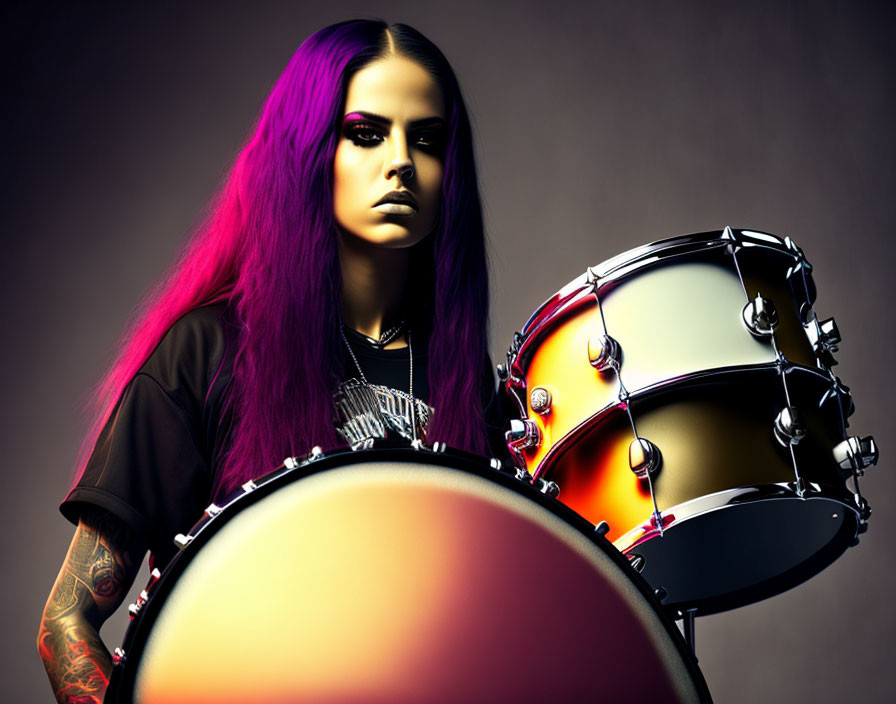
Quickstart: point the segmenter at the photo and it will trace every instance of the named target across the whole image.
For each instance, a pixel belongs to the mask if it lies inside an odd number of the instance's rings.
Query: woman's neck
[[[356,331],[378,340],[388,326],[400,321],[406,280],[408,271],[409,248],[387,248],[374,245],[351,234],[342,232],[340,238],[339,252],[342,277],[342,310],[344,323]],[[387,349],[406,345],[405,338],[403,334],[386,345]]]

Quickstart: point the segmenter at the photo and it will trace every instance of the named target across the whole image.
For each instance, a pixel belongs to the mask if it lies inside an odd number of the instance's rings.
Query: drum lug
[[[796,408],[792,406],[786,406],[779,413],[775,419],[773,428],[776,440],[783,446],[794,445],[798,444],[806,435],[806,429]]]
[[[556,499],[560,492],[559,485],[552,481],[545,480],[540,478],[533,481],[533,484],[541,493]]]
[[[608,334],[603,334],[589,339],[588,344],[588,355],[590,364],[599,372],[604,372],[611,369],[618,371],[621,365],[621,359],[622,353],[621,348],[618,342]]]
[[[147,592],[145,589],[140,592],[136,601],[128,607],[128,610],[131,621],[137,616],[149,597]]]
[[[666,589],[660,586],[654,590],[654,595],[659,602],[663,602],[668,595]]]
[[[177,533],[174,538],[174,543],[179,550],[182,550],[188,546],[192,542],[193,538],[192,536],[181,534],[183,533]]]
[[[253,480],[249,480],[241,486],[244,493],[249,493],[253,491],[257,488],[257,484]]]
[[[817,318],[813,318],[805,326],[806,333],[818,359],[828,367],[836,365],[837,361],[833,355],[839,351],[839,344],[843,340],[833,317],[819,322]]]
[[[216,516],[222,512],[222,508],[218,506],[214,503],[211,503],[205,510],[205,514],[211,518]]]
[[[551,411],[552,399],[551,392],[542,387],[535,387],[530,394],[530,404],[533,411],[541,416],[549,415]]]
[[[500,362],[496,367],[496,373],[499,381],[504,382],[508,379],[509,375],[508,366]]]
[[[516,479],[525,483],[531,483],[532,478],[526,469],[519,467],[514,467],[514,475]]]
[[[854,472],[861,477],[864,473],[864,469],[877,463],[879,456],[879,451],[873,436],[862,438],[851,436],[833,447],[833,456],[845,477]]]
[[[645,479],[649,474],[653,474],[658,470],[661,463],[661,454],[659,449],[655,444],[643,437],[637,437],[630,443],[628,452],[630,467],[631,469],[639,479]]]
[[[114,666],[122,665],[126,660],[126,654],[124,650],[120,647],[115,647],[112,657],[112,661]]]
[[[631,553],[633,554],[627,555],[630,565],[636,572],[641,573],[646,565],[646,558],[641,554],[635,553]]]
[[[284,467],[291,470],[296,469],[301,465],[297,457],[286,457],[283,462]]]
[[[742,311],[742,318],[749,331],[756,337],[763,338],[772,336],[778,323],[778,315],[772,302],[759,294],[756,298],[745,305]]]
[[[605,521],[600,521],[596,526],[595,524],[594,532],[600,536],[605,536],[609,532],[610,528],[609,524]]]
[[[490,460],[490,467],[494,470],[499,471],[503,471],[503,463],[499,458],[491,457]]]
[[[526,419],[522,420],[513,418],[510,422],[510,429],[504,434],[508,445],[514,450],[518,452],[538,445],[541,441],[541,434],[539,428],[533,421]]]
[[[836,402],[837,406],[843,415],[844,423],[846,418],[850,417],[855,411],[855,407],[849,387],[845,386],[839,379],[832,375],[832,386],[822,396],[819,402],[819,408],[823,408],[832,402]]]
[[[859,512],[860,526],[860,532],[866,532],[867,530],[868,521],[871,515],[871,509],[866,499],[859,494],[854,494],[854,501]]]

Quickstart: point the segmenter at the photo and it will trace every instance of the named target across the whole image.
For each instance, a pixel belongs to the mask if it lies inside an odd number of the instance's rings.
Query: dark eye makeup
[[[346,116],[343,125],[343,136],[357,146],[364,147],[375,147],[382,143],[386,138],[388,131],[387,125],[372,120],[360,113],[351,113]],[[410,130],[410,147],[439,156],[444,152],[446,128],[441,124],[433,124]]]

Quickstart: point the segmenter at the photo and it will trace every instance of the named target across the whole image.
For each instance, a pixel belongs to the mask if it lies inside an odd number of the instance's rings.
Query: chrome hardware
[[[139,613],[143,606],[147,601],[149,597],[146,590],[142,590],[138,596],[137,600],[127,608],[131,619],[135,618]]]
[[[794,445],[798,444],[806,435],[806,429],[796,408],[791,406],[784,406],[775,419],[773,428],[776,440],[783,446]]]
[[[860,530],[861,533],[867,531],[867,522],[871,515],[871,509],[866,499],[859,494],[854,494],[854,501],[859,512],[859,516],[862,523],[866,524],[864,530]]]
[[[629,458],[630,468],[638,478],[643,479],[649,475],[655,473],[659,467],[661,462],[661,454],[658,447],[646,438],[637,437],[629,444]]]
[[[755,336],[760,338],[772,336],[778,323],[778,316],[774,306],[770,300],[763,298],[760,293],[756,298],[745,305],[742,312],[742,318],[749,331]]]
[[[533,411],[541,415],[548,415],[551,411],[552,397],[549,391],[542,387],[536,387],[530,394],[530,403]]]
[[[503,469],[503,464],[501,460],[494,457],[490,459],[490,467],[495,470],[500,471]]]
[[[514,475],[517,480],[522,481],[526,483],[531,483],[532,478],[526,469],[518,467],[514,467]]]
[[[833,382],[831,387],[824,393],[819,401],[819,408],[823,408],[829,404],[836,403],[836,407],[843,413],[844,421],[855,412],[855,406],[850,391],[849,387],[845,386],[838,378],[833,377]]]
[[[299,464],[298,458],[294,457],[287,457],[283,462],[284,466],[288,469],[294,469],[298,468]]]
[[[192,536],[181,534],[183,533],[177,533],[174,538],[174,543],[179,550],[182,550],[186,547],[192,542],[193,538]]]
[[[621,348],[618,342],[607,334],[591,337],[588,342],[588,355],[590,364],[601,373],[610,369],[618,370],[621,363]]]
[[[658,587],[654,590],[654,594],[658,601],[662,602],[668,595],[666,590],[662,587]]]
[[[126,654],[124,650],[120,647],[115,647],[112,658],[113,665],[119,665],[123,663],[126,659]]]
[[[609,532],[610,528],[609,524],[605,521],[602,521],[595,526],[594,531],[600,536],[605,536]]]
[[[206,506],[205,513],[210,517],[214,517],[221,513],[222,508],[211,502],[207,508]]]
[[[257,486],[254,481],[250,480],[240,486],[245,493],[249,493],[257,488]]]
[[[313,446],[307,458],[307,462],[312,462],[318,459],[323,456],[323,449],[319,446]]]
[[[560,491],[559,485],[552,481],[541,479],[535,479],[533,483],[540,492],[555,499],[559,495]]]
[[[834,458],[840,468],[848,473],[855,472],[860,476],[864,474],[864,469],[877,463],[879,456],[877,445],[872,436],[861,438],[857,436],[851,436],[837,445],[833,449]]]
[[[509,375],[508,366],[500,362],[496,367],[496,371],[498,379],[502,382],[506,381]]]
[[[526,419],[527,420],[512,419],[510,422],[510,428],[504,435],[509,446],[518,451],[536,446],[541,442],[541,435],[538,427],[533,421]]]
[[[832,353],[839,351],[839,344],[842,340],[840,333],[834,318],[830,318],[818,323],[819,334],[818,339],[818,343],[826,350]]]
[[[448,446],[443,442],[434,442],[432,448],[432,452],[441,454],[445,452]]]
[[[842,339],[834,318],[830,318],[823,321],[814,318],[804,325],[808,337],[816,355],[822,363],[829,367],[838,364],[833,354],[839,351],[839,345]]]
[[[426,449],[424,444],[422,440],[418,438],[414,438],[410,443],[410,446],[415,450],[421,450]]]
[[[587,285],[592,286],[596,286],[600,278],[600,276],[596,267],[588,267],[586,271],[585,277],[585,281]]]
[[[646,563],[646,560],[642,554],[633,553],[628,555],[629,559],[629,564],[635,571],[640,573],[643,569]]]

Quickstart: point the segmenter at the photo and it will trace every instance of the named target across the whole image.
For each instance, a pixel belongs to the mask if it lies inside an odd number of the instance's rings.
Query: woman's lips
[[[406,203],[390,202],[386,202],[374,206],[375,210],[383,214],[394,215],[412,215],[417,213],[417,208]]]
[[[418,210],[418,205],[413,195],[407,191],[393,191],[386,194],[373,206],[375,210],[383,214],[394,215],[414,215]]]

